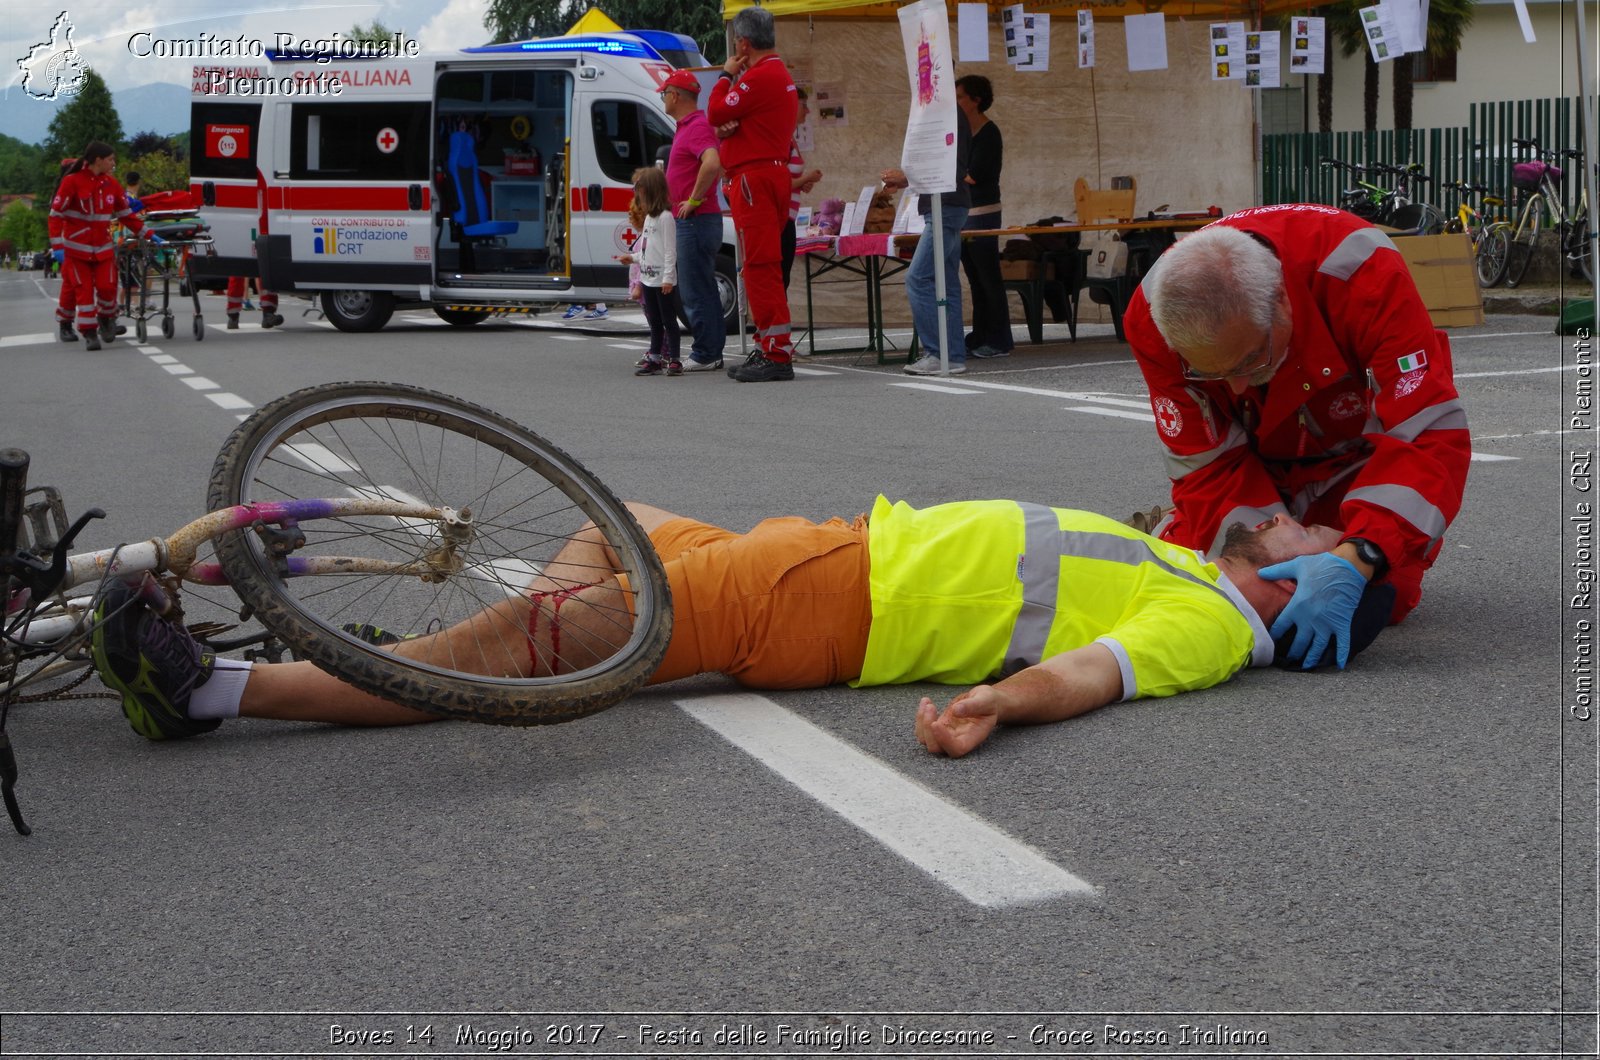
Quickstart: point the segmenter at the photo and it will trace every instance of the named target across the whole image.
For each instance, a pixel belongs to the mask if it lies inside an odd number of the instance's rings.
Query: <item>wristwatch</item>
[[[1354,546],[1357,556],[1365,563],[1372,567],[1374,571],[1374,578],[1380,577],[1388,570],[1388,561],[1380,548],[1368,539],[1357,537],[1351,537],[1342,542]]]

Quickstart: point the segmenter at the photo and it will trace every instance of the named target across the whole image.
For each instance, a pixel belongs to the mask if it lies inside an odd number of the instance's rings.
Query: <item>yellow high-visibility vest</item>
[[[1244,666],[1270,664],[1274,647],[1261,619],[1219,569],[1197,552],[1161,541],[1094,513],[1007,501],[957,502],[919,510],[878,497],[868,527],[872,623],[859,686],[925,681],[969,685],[1002,677],[1065,651],[1099,641],[1114,653],[1123,672],[1124,699],[1160,696],[1219,683]]]

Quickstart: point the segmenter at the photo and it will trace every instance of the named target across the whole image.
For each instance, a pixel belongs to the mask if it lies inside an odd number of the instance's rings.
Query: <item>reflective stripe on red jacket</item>
[[[1182,378],[1183,362],[1157,331],[1141,288],[1123,316],[1126,334],[1148,384],[1178,513],[1162,536],[1188,547],[1215,550],[1234,521],[1253,526],[1275,511],[1300,516],[1326,494],[1343,494],[1336,513],[1345,534],[1377,543],[1396,572],[1410,571],[1415,579],[1433,560],[1446,529],[1459,512],[1471,454],[1466,415],[1455,388],[1449,341],[1434,328],[1403,258],[1386,234],[1352,215],[1326,206],[1299,204],[1249,209],[1215,222],[1252,233],[1270,244],[1282,263],[1293,316],[1289,358],[1266,385],[1235,396],[1225,382],[1192,383]]]
[[[794,84],[781,58],[776,55],[768,55],[745,71],[735,81],[721,76],[712,87],[706,108],[707,117],[714,129],[737,119],[739,127],[719,144],[719,157],[725,171],[731,175],[744,165],[757,163],[786,164],[798,117],[798,103]]]
[[[133,213],[119,182],[109,174],[97,175],[84,168],[63,178],[51,202],[48,225],[51,247],[64,249],[70,254],[95,260],[110,256],[115,250],[110,228],[113,221],[120,221],[137,234],[143,227],[143,221]]]

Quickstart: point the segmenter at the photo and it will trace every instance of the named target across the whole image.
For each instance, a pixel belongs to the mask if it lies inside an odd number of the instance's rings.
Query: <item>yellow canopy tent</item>
[[[566,35],[578,35],[600,33],[614,33],[622,31],[622,27],[606,16],[598,7],[591,7],[585,13],[568,31]]]

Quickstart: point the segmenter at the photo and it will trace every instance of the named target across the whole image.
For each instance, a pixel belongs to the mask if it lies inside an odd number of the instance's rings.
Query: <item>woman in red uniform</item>
[[[92,141],[62,181],[51,204],[50,217],[53,243],[64,250],[63,284],[72,287],[75,307],[75,324],[89,351],[101,349],[101,340],[112,341],[117,334],[116,313],[117,280],[111,223],[119,220],[136,234],[143,229],[143,221],[134,214],[118,181],[111,174],[116,162],[114,149],[104,142]]]

